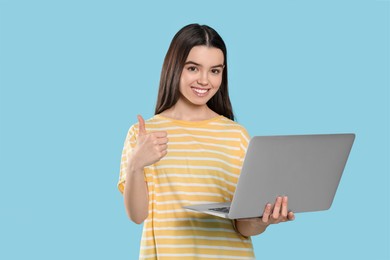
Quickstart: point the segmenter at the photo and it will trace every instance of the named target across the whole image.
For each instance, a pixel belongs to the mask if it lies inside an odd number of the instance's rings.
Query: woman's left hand
[[[263,232],[270,224],[277,224],[281,222],[291,221],[295,219],[294,213],[288,210],[288,196],[282,197],[277,197],[274,205],[270,204],[270,203],[265,206],[262,217],[258,218],[254,218],[238,219],[236,220],[237,226],[240,232],[240,225],[244,229],[242,233],[247,236],[259,234]]]
[[[277,197],[277,198],[273,207],[273,210],[271,204],[267,204],[264,210],[263,215],[261,218],[262,222],[268,224],[277,224],[281,222],[285,222],[290,220],[294,220],[295,217],[293,212],[288,212],[288,198],[289,197],[286,196],[282,197]]]

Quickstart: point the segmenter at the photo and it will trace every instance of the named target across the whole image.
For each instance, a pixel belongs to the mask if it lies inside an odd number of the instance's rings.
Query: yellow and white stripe
[[[204,260],[221,259],[255,259],[251,239],[244,237],[235,231],[230,220],[220,218],[183,209],[183,205],[231,201],[242,165],[243,160],[249,141],[249,136],[246,130],[237,123],[222,116],[199,122],[193,122],[174,120],[157,115],[146,121],[146,128],[148,132],[159,131],[167,131],[169,140],[168,145],[168,153],[165,157],[155,164],[145,168],[145,179],[148,183],[149,195],[149,214],[144,223],[140,252],[140,259],[160,260],[171,259],[200,259]],[[127,158],[131,153],[137,141],[138,129],[138,123],[130,128],[123,148],[118,189],[123,192],[125,179]]]

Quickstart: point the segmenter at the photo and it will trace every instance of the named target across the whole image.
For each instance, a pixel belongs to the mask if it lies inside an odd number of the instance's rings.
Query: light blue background
[[[324,212],[298,214],[295,222],[270,227],[263,235],[253,238],[257,259],[389,259],[389,45],[389,1],[328,0],[324,1],[285,0],[275,1],[145,1],[37,1],[0,0],[0,141],[1,157],[0,172],[0,259],[138,259],[141,228],[127,219],[121,195],[116,189],[122,145],[129,126],[135,122],[138,112],[147,118],[153,115],[162,62],[171,39],[182,26],[195,22],[212,26],[221,34],[228,46],[230,92],[238,122],[246,126],[251,135],[355,132],[357,137],[332,208]]]

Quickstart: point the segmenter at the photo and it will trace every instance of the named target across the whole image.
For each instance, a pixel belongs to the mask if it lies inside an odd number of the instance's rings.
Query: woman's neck
[[[201,106],[184,104],[179,100],[175,105],[168,109],[162,112],[161,115],[170,118],[177,120],[190,121],[198,121],[207,120],[217,116],[219,115],[212,110],[206,105]]]

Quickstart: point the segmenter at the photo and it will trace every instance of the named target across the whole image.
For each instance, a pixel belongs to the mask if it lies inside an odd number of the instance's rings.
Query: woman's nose
[[[200,73],[199,76],[199,77],[197,81],[198,84],[203,86],[208,85],[208,77],[207,73],[203,72],[204,73]]]

